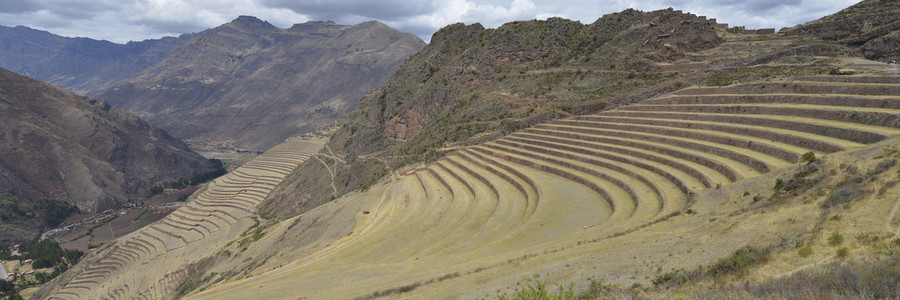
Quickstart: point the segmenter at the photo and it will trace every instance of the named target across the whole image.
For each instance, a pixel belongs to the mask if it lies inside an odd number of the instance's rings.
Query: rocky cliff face
[[[78,94],[85,95],[93,91],[105,88],[116,82],[129,77],[161,61],[191,38],[192,34],[186,34],[179,37],[167,37],[160,39],[121,44],[84,38],[69,38],[22,26],[14,27],[0,26],[0,67],[58,86]]]
[[[39,220],[45,215],[52,202],[65,202],[84,211],[98,211],[111,208],[146,195],[152,185],[161,181],[189,178],[193,175],[211,170],[213,166],[203,157],[189,150],[185,144],[137,117],[114,108],[103,102],[83,97],[0,68],[0,169],[0,193],[3,197],[0,212],[3,240],[30,237],[45,224]]]
[[[835,42],[858,49],[869,59],[884,61],[896,60],[900,59],[900,17],[900,2],[884,0],[865,0],[829,16],[792,28],[791,31],[801,34],[810,34],[818,36],[827,41]]]
[[[327,22],[310,22],[283,29],[252,17],[244,16],[224,25],[202,32],[165,60],[130,79],[120,82],[96,95],[100,99],[145,118],[176,136],[200,144],[258,150],[264,150],[292,135],[315,130],[333,121],[341,114],[351,109],[364,94],[383,83],[391,73],[410,55],[420,50],[425,44],[414,35],[401,33],[377,22],[366,22],[351,27]]]

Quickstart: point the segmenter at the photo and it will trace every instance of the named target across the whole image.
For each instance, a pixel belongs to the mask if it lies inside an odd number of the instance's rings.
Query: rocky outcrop
[[[788,31],[796,34],[813,35],[820,37],[825,40],[835,42],[858,49],[869,59],[883,61],[900,60],[900,21],[897,17],[900,12],[900,2],[881,0],[865,0],[831,15],[793,28]]]

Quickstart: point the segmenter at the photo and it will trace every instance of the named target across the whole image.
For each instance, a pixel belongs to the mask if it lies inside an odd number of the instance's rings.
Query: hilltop
[[[229,23],[198,33],[188,42],[158,64],[95,94],[97,98],[107,101],[114,106],[136,114],[178,137],[201,147],[264,150],[296,134],[313,131],[336,120],[339,116],[353,108],[361,97],[382,83],[409,55],[420,50],[425,45],[420,39],[410,34],[401,33],[378,22],[367,22],[351,26],[313,21],[286,28],[278,28],[254,17],[242,16]]]
[[[0,191],[2,198],[1,212],[3,233],[0,245],[35,237],[41,229],[55,225],[75,209],[87,212],[96,212],[115,207],[148,194],[153,184],[184,178],[212,170],[213,165],[200,155],[189,150],[185,144],[139,118],[114,108],[104,102],[76,95],[51,85],[0,69],[0,154]]]
[[[895,61],[900,59],[900,20],[896,17],[900,12],[900,4],[896,1],[874,0],[865,0],[829,16],[794,27],[790,31],[799,34],[807,34],[816,36],[828,41],[831,41],[859,49],[869,59],[881,61]]]
[[[70,38],[22,26],[12,27],[0,26],[0,67],[42,81],[52,84],[77,94],[84,95],[108,87],[114,83],[127,78],[161,61],[173,53],[178,48],[192,38],[192,34],[120,44],[86,38]]]

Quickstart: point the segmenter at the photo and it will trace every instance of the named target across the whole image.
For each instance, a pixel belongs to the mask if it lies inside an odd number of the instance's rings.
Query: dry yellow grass
[[[315,219],[369,208],[371,215],[354,214],[352,231],[320,240],[325,246],[317,251],[283,249],[287,252],[306,253],[301,259],[285,260],[251,277],[212,286],[190,297],[200,299],[235,297],[277,298],[285,295],[314,298],[351,298],[397,294],[409,298],[486,297],[509,291],[525,276],[544,273],[551,282],[584,284],[587,276],[622,284],[649,282],[648,274],[707,264],[744,245],[770,245],[784,238],[805,235],[818,221],[820,195],[808,203],[792,202],[773,205],[754,204],[754,195],[771,193],[774,178],[789,178],[798,165],[798,157],[810,149],[787,141],[776,142],[751,135],[666,127],[673,133],[637,133],[643,128],[663,126],[633,126],[631,130],[612,122],[577,122],[543,125],[501,140],[467,148],[404,174],[394,181],[380,183],[367,192],[352,195],[302,215],[299,219]],[[865,159],[889,145],[898,145],[897,129],[865,124],[865,120],[849,122],[802,117],[753,114],[762,118],[783,119],[881,134],[891,139],[872,145],[848,141],[828,132],[817,132],[802,128],[766,129],[770,132],[788,132],[797,136],[829,142],[840,150],[819,154],[828,169],[852,159]],[[875,203],[880,220],[863,227],[886,229],[884,220],[893,205],[885,195],[866,199]],[[783,259],[757,274],[780,274],[797,268],[795,260]],[[852,113],[900,114],[896,109],[847,107],[827,108]],[[619,156],[618,161],[577,151],[594,145]],[[825,109],[821,106],[773,103],[748,105],[754,107]],[[734,141],[782,149],[785,156],[739,146]],[[682,178],[690,193],[681,192],[670,178]],[[634,171],[624,172],[606,164],[617,162]],[[707,187],[693,174],[700,174],[713,184]],[[554,137],[553,143],[536,143],[540,137]],[[853,211],[860,216],[875,212],[868,208]],[[703,166],[689,157],[707,158]],[[693,214],[670,214],[689,208]],[[723,172],[737,174],[733,183]],[[831,256],[820,256],[817,261],[830,260]],[[656,166],[656,171],[636,166]],[[634,150],[617,153],[613,148]],[[616,124],[616,130],[602,128]],[[630,109],[626,106],[609,114]]]

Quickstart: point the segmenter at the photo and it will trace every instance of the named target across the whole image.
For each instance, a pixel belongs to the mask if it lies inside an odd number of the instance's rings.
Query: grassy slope
[[[493,296],[497,292],[512,292],[522,278],[536,272],[552,283],[576,283],[578,289],[586,289],[588,277],[623,286],[640,283],[647,287],[654,277],[675,269],[693,270],[702,265],[709,265],[745,245],[764,247],[774,246],[776,250],[769,263],[740,277],[725,277],[729,280],[763,280],[838,260],[834,255],[839,247],[828,246],[827,235],[837,231],[842,233],[851,252],[850,260],[880,257],[883,252],[896,248],[889,243],[896,232],[894,211],[896,188],[887,188],[882,195],[875,192],[898,176],[896,167],[871,177],[873,181],[863,187],[870,192],[849,205],[826,212],[819,208],[832,188],[849,175],[845,166],[856,165],[860,173],[866,173],[887,158],[874,158],[883,155],[884,149],[900,146],[900,140],[894,139],[864,149],[825,156],[819,173],[825,177],[814,187],[799,195],[753,202],[754,195],[770,196],[775,178],[789,178],[795,169],[791,168],[699,193],[693,214],[686,214],[623,236],[596,240],[597,230],[580,230],[580,224],[567,224],[559,220],[586,220],[582,217],[572,217],[572,209],[563,207],[530,219],[529,237],[538,247],[508,247],[498,244],[460,255],[440,255],[405,257],[394,253],[414,244],[407,244],[402,237],[379,235],[390,223],[371,223],[373,219],[406,208],[394,195],[415,189],[406,178],[392,184],[374,186],[368,193],[351,196],[301,215],[300,219],[333,218],[338,211],[345,215],[337,224],[353,220],[348,213],[356,212],[356,226],[344,225],[346,236],[335,234],[318,244],[323,250],[304,250],[312,247],[284,249],[284,255],[297,257],[298,251],[310,255],[298,260],[271,258],[273,271],[215,288],[198,296],[215,298],[219,295],[275,296],[298,292],[309,297],[355,297],[406,286],[417,287],[404,296],[432,298],[463,293],[469,297]],[[707,287],[701,284],[680,286],[678,292],[692,295],[703,292]],[[813,255],[801,259],[796,252],[804,245],[812,245]],[[279,229],[294,221],[289,220],[272,227],[268,236],[278,237]],[[307,228],[315,233],[333,225],[325,223]],[[259,251],[269,246],[271,241],[251,246]],[[373,215],[363,216],[358,213],[362,209],[370,209]],[[879,237],[877,242],[866,242],[865,236]],[[504,242],[521,245],[523,241],[508,240]],[[827,234],[816,234],[818,228],[824,229]],[[579,193],[568,188],[566,194]],[[817,195],[818,188],[826,192]],[[662,292],[649,290],[650,294]]]
[[[623,235],[617,234],[628,228],[615,226],[581,229],[586,220],[611,217],[597,202],[563,201],[540,203],[541,210],[516,227],[509,236],[490,243],[441,242],[444,238],[453,241],[458,233],[429,232],[439,215],[457,213],[451,203],[437,214],[417,199],[426,195],[467,199],[466,190],[488,191],[476,183],[468,187],[451,179],[449,172],[462,172],[458,167],[441,167],[434,173],[446,180],[446,186],[434,180],[404,176],[393,182],[374,184],[369,191],[342,198],[298,216],[298,220],[332,218],[339,212],[345,216],[338,223],[343,231],[319,235],[315,244],[284,248],[281,253],[287,258],[273,257],[252,273],[260,275],[218,286],[196,295],[200,298],[214,298],[221,295],[274,296],[292,293],[313,297],[334,297],[377,296],[395,293],[414,298],[431,298],[462,294],[468,297],[481,297],[513,292],[529,274],[540,274],[552,284],[574,283],[579,290],[589,289],[587,277],[626,286],[636,283],[648,286],[655,277],[676,269],[694,270],[706,266],[746,245],[773,249],[768,264],[723,277],[728,283],[747,279],[765,285],[768,279],[837,260],[834,247],[828,246],[816,229],[846,232],[847,244],[852,260],[858,257],[879,258],[880,253],[892,249],[888,241],[896,230],[886,226],[893,223],[893,187],[884,188],[883,194],[874,193],[896,178],[896,167],[870,178],[859,188],[868,192],[847,206],[825,210],[819,208],[853,171],[846,166],[855,165],[858,173],[866,174],[885,159],[885,150],[900,144],[900,140],[893,139],[857,150],[827,155],[820,163],[817,184],[795,195],[773,195],[775,178],[790,179],[798,167],[782,168],[761,176],[746,179],[714,189],[698,191],[690,212]],[[748,78],[776,84],[787,76],[823,72],[840,66],[841,61],[811,57],[787,57],[786,60],[801,60],[803,65],[785,66],[777,61],[769,65],[731,70],[712,78],[712,83],[727,78]],[[674,290],[619,288],[621,294],[638,293],[660,297],[679,295],[702,297],[708,293],[738,293],[727,289],[720,291],[701,276]],[[567,181],[552,182],[556,177],[533,173],[536,181],[550,183],[540,190],[545,199],[577,199],[579,195],[592,195],[591,191]],[[802,259],[798,255],[798,249],[808,245],[813,248],[813,255]],[[318,223],[306,228],[312,232],[326,232],[328,223]],[[855,236],[879,236],[879,242],[865,242]],[[487,228],[468,232],[461,235],[476,237]],[[272,227],[282,228],[297,219],[290,219]],[[261,251],[272,242],[250,247]],[[363,209],[372,210],[370,215],[358,214]],[[348,214],[356,211],[354,224]],[[454,190],[440,193],[441,186]]]

